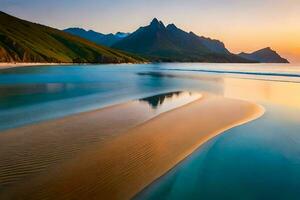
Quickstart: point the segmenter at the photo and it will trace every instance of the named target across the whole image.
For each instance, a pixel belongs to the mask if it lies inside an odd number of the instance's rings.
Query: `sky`
[[[166,24],[173,23],[178,27],[186,31],[192,31],[196,34],[221,40],[231,52],[238,53],[242,51],[247,52],[251,52],[266,47],[270,47],[294,63],[300,63],[300,0],[50,0],[0,0],[0,10],[21,18],[61,29],[72,27],[79,27],[87,29],[91,29],[102,33],[121,32],[132,32],[141,26],[147,25],[155,17],[162,21]]]

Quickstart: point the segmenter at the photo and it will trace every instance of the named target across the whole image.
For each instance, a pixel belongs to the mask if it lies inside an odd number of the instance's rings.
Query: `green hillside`
[[[74,62],[79,63],[128,63],[126,62],[134,63],[144,61],[142,58],[95,44],[91,42],[56,29],[22,20],[4,13],[0,11],[0,62],[55,62],[70,63]]]

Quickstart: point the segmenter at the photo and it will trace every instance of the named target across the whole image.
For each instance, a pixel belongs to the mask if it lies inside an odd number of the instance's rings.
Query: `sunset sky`
[[[218,39],[224,42],[227,48],[236,54],[242,51],[249,52],[270,46],[292,62],[300,63],[300,0],[181,0],[71,0],[54,0],[50,1],[32,0],[0,0],[0,10],[19,17],[61,29],[69,27],[81,27],[87,29],[92,29],[99,32],[106,33],[121,31],[126,32],[132,32],[142,25],[147,25],[152,18],[156,17],[166,23],[174,23],[179,27],[187,31],[192,31],[197,34]]]

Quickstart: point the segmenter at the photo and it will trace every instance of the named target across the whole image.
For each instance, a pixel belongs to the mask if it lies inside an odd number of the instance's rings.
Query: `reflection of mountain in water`
[[[171,98],[175,96],[178,96],[184,92],[179,91],[181,92],[173,92],[162,94],[157,95],[141,99],[140,100],[140,101],[145,102],[146,102],[154,109],[158,108],[159,106],[163,104],[166,99]]]

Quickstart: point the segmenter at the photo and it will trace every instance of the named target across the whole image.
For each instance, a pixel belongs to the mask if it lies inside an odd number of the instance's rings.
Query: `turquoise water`
[[[162,177],[151,184],[134,198],[139,199],[274,199],[299,199],[300,193],[300,85],[299,80],[300,68],[296,66],[282,65],[245,65],[223,64],[153,64],[149,65],[119,65],[36,67],[0,70],[0,130],[7,129],[87,111],[130,100],[143,98],[155,107],[157,100],[146,98],[152,95],[175,91],[208,92],[227,97],[242,99],[258,103],[266,107],[266,113],[262,118],[247,124],[229,130],[208,142]]]
[[[161,65],[101,65],[99,66],[68,66],[17,68],[0,70],[0,130],[18,127],[24,125],[65,116],[76,113],[92,110],[114,104],[150,96],[156,94],[174,91],[185,91],[186,88],[190,90],[201,87],[206,84],[193,84],[194,80],[171,79],[167,77],[146,75],[140,74],[160,71]]]
[[[0,70],[0,130],[11,128],[65,116],[75,113],[87,111],[130,100],[150,96],[154,94],[180,90],[185,91],[207,91],[219,94],[223,92],[222,77],[241,77],[278,80],[291,81],[299,81],[300,68],[296,66],[266,65],[246,65],[224,64],[150,64],[148,65],[100,65],[62,66],[13,68]],[[217,76],[210,79],[203,79],[202,75]],[[252,73],[259,73],[262,75],[256,76]],[[224,71],[230,72],[228,75]]]
[[[265,105],[267,112],[261,119],[225,132],[207,143],[182,162],[168,173],[137,195],[135,199],[170,199],[174,200],[185,199],[207,199],[211,200],[226,199],[250,199],[261,200],[270,199],[295,200],[299,199],[300,193],[300,126],[299,110],[288,109],[277,106],[269,106]]]

